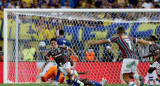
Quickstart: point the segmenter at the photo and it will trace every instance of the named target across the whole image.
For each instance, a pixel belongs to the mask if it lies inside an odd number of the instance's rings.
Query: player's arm
[[[154,42],[148,41],[140,39],[137,39],[137,43],[143,44],[154,45],[156,43]]]
[[[151,64],[155,63],[154,62],[159,60],[160,58],[160,54],[158,54],[155,59],[154,58],[152,62],[149,63]],[[160,51],[156,52],[159,53],[159,52]]]
[[[151,57],[155,55],[152,53],[146,56],[143,56],[143,58]]]
[[[79,58],[73,50],[69,47],[68,48],[68,52],[69,50],[72,54],[73,52],[73,55],[77,58]]]
[[[89,72],[90,71],[81,72],[77,71],[78,74],[88,74]]]
[[[45,51],[44,50],[43,55],[45,60],[48,60],[48,56],[50,55],[50,50],[48,53]]]
[[[103,40],[94,41],[90,41],[89,44],[91,45],[102,44],[109,43],[111,42],[107,39],[103,39]]]

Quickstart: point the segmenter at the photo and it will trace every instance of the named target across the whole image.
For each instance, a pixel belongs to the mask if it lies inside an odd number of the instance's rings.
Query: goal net
[[[63,29],[65,33],[65,37],[70,43],[69,47],[73,49],[80,58],[78,61],[74,60],[75,62],[74,68],[78,71],[89,71],[89,73],[85,75],[80,75],[81,78],[86,78],[100,82],[103,78],[107,79],[109,84],[124,84],[123,80],[121,76],[121,72],[122,60],[123,56],[120,51],[118,46],[115,44],[107,44],[91,46],[87,43],[91,40],[97,40],[109,38],[116,37],[116,29],[122,25],[125,29],[127,34],[135,38],[145,39],[147,40],[152,35],[156,36],[159,40],[160,34],[160,10],[152,9],[107,9],[109,10],[103,9],[5,9],[4,12],[4,73],[4,82],[7,83],[11,82],[24,83],[32,82],[36,83],[41,82],[41,78],[37,79],[36,76],[40,74],[44,68],[45,60],[43,56],[43,52],[50,48],[50,39],[54,37],[59,37],[59,30]],[[135,44],[136,50],[135,51],[140,62],[138,66],[137,72],[145,77],[147,73],[149,66],[148,62],[152,60],[151,58],[143,59],[142,57],[150,53],[149,46],[145,45]],[[51,66],[56,65],[53,59],[51,62]]]

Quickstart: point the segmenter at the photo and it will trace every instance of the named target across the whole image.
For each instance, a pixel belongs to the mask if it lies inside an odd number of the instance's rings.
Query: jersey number
[[[130,41],[126,41],[130,49],[131,50],[132,50],[131,43]]]

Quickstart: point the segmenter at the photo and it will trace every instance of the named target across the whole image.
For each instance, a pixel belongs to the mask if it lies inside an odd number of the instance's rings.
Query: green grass
[[[0,86],[56,86],[54,85],[43,83],[39,84],[0,84]],[[108,86],[129,86],[126,84],[107,84],[109,85],[105,85]],[[60,84],[57,86],[69,86],[66,84]],[[147,86],[149,85],[145,85],[143,86]],[[153,86],[157,86],[159,85],[155,85]],[[139,86],[138,84],[137,86]]]

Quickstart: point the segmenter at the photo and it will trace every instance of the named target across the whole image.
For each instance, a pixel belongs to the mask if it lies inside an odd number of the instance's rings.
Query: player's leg
[[[70,62],[66,62],[62,67],[59,67],[59,68],[63,74],[69,77],[69,79],[70,79],[75,82],[80,84],[80,86],[83,86],[84,85],[83,82],[79,81],[77,78],[73,77],[73,73],[74,74],[71,70],[71,66]]]
[[[128,84],[130,85],[128,86],[136,86],[136,84],[130,79],[137,79],[135,80],[140,79],[140,80],[142,79],[138,77],[140,77],[138,74],[134,74],[132,73],[136,73],[136,69],[138,64],[138,60],[132,59],[124,59],[123,61],[121,73],[122,73],[124,81]],[[142,83],[142,81],[140,82]],[[144,84],[142,84],[142,85],[143,85]]]
[[[145,78],[144,84],[148,84],[149,78],[148,72]]]
[[[53,65],[50,61],[48,64],[48,62],[44,64],[44,69],[43,67],[41,71],[43,71],[36,77],[37,79],[41,77],[42,75],[43,77],[52,65],[53,67]]]
[[[158,77],[155,69],[152,74],[153,74],[154,78],[153,76],[153,80],[155,81],[155,84],[159,84],[159,81],[157,81]]]
[[[143,84],[143,77],[142,76],[135,73],[133,74],[129,74],[130,79],[133,79],[141,81],[140,82],[140,86],[143,86],[144,82]]]
[[[54,85],[58,85],[58,84],[60,73],[59,67],[57,65],[57,71],[56,78],[54,83],[56,84]]]
[[[136,71],[138,64],[139,61],[135,59],[132,60],[136,62],[135,63],[131,68],[131,72],[133,73],[128,76],[132,79],[139,80],[140,82],[140,86],[143,86],[144,82],[143,81],[143,77],[136,72]]]
[[[148,75],[150,84],[154,85],[152,84],[154,84],[153,76],[154,78],[153,71],[157,68],[155,68],[151,66],[150,67],[148,71]]]
[[[49,80],[47,79],[52,79],[50,78],[55,77],[55,74],[54,73],[56,72],[55,67],[57,66],[53,66],[49,68],[47,72],[46,72],[44,76],[41,77],[42,82],[45,82]]]
[[[60,74],[58,83],[59,82],[61,84],[63,84],[65,82],[65,78],[61,72]]]
[[[67,75],[73,82],[81,84],[79,85],[82,86],[85,84],[79,80],[72,75],[75,73],[71,72],[71,68],[67,68],[66,71],[67,71]]]

